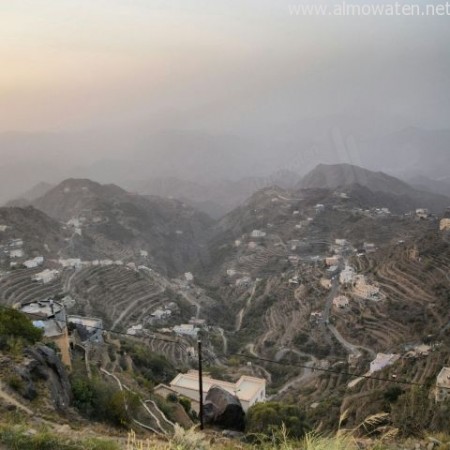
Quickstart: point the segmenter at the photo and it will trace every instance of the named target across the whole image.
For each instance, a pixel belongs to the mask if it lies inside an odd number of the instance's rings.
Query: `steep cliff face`
[[[59,358],[52,349],[44,345],[39,345],[25,350],[25,354],[27,357],[24,373],[31,382],[35,379],[43,379],[48,387],[54,406],[59,410],[64,410],[69,407],[72,397],[71,387],[67,371]]]
[[[35,413],[40,409],[51,410],[58,412],[64,412],[69,408],[72,397],[71,387],[67,371],[54,350],[41,344],[24,349],[23,357],[7,355],[2,355],[1,362],[1,378],[3,382],[1,391],[4,395],[0,396],[0,403],[4,403],[7,407],[17,408],[23,411]]]

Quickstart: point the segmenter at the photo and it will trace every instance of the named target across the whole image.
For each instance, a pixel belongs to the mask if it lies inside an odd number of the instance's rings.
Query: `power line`
[[[324,372],[336,374],[349,376],[357,378],[371,379],[373,380],[393,383],[402,384],[407,384],[412,385],[421,386],[425,387],[427,385],[411,381],[392,379],[370,376],[372,375],[358,374],[349,372],[341,371],[313,366],[308,366],[300,364],[289,364],[274,360],[259,357],[251,355],[247,355],[238,353],[230,353],[229,355],[242,357],[244,358],[261,361],[267,363],[271,363],[280,365],[285,366],[293,367],[297,367],[314,371]]]
[[[297,363],[293,364],[285,363],[283,362],[241,353],[232,353],[220,354],[213,357],[208,357],[203,359],[204,362],[210,362],[222,357],[236,356],[252,360],[260,361],[266,363],[275,364],[287,367],[296,367],[309,370],[316,372],[333,373],[333,374],[349,376],[355,378],[360,378],[370,380],[380,381],[395,384],[400,384],[423,387],[428,387],[425,384],[406,380],[392,379],[363,374],[359,374],[333,369],[314,366],[309,366]],[[83,325],[84,327],[109,332],[116,334],[125,336],[132,339],[134,336],[129,334],[105,328]],[[161,338],[154,336],[145,336],[145,337],[159,341],[178,345],[182,351],[186,352],[186,350],[179,342],[174,340]],[[0,308],[9,309],[14,309],[3,305],[0,305]],[[442,387],[442,389],[450,389],[446,387]]]

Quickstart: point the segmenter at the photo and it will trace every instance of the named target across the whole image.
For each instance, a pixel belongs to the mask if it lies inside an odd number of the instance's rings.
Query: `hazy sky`
[[[450,115],[450,17],[329,17],[293,16],[288,13],[288,6],[296,1],[276,0],[159,0],[0,0],[0,131],[112,129],[137,125],[152,128],[178,128],[247,133],[283,133],[305,119],[325,116],[344,115],[358,118],[364,116],[424,127],[448,127]]]

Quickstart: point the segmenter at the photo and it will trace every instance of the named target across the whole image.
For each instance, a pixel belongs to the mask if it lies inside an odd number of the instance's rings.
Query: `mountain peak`
[[[401,180],[381,172],[375,172],[352,164],[344,163],[342,164],[320,164],[317,166],[302,179],[299,185],[300,188],[323,188],[334,189],[358,184],[368,188],[372,191],[387,192],[399,195],[410,193],[413,188]]]

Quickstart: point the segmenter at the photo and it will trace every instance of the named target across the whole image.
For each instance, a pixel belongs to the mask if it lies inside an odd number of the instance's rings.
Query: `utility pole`
[[[200,409],[199,407],[200,423],[200,429],[203,430],[204,428],[203,407],[203,390],[202,369],[202,344],[201,340],[198,340],[198,363],[199,385],[199,403]]]

